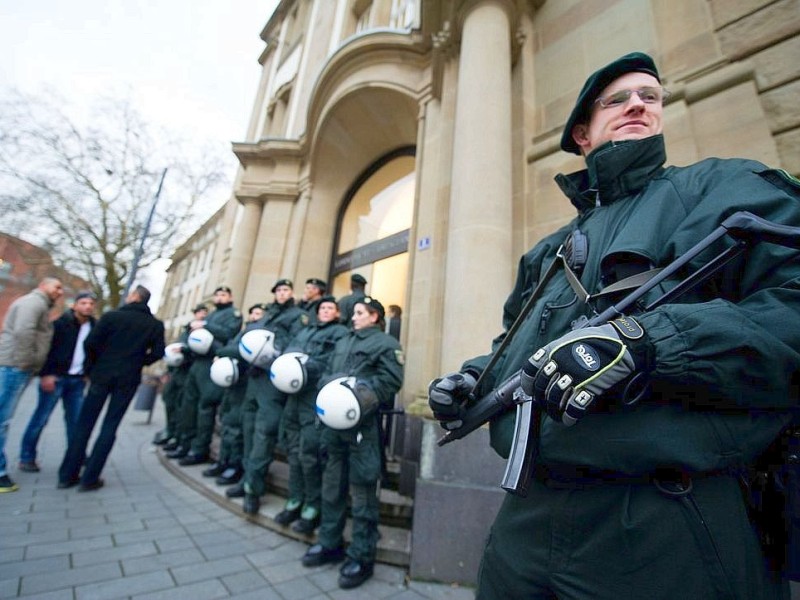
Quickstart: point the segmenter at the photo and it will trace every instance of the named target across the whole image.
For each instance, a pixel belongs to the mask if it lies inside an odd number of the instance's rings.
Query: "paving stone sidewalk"
[[[105,487],[95,492],[56,489],[57,471],[65,449],[63,413],[59,404],[45,429],[39,447],[40,473],[17,472],[20,437],[36,404],[35,380],[26,390],[10,428],[6,449],[10,476],[21,486],[18,492],[0,494],[0,598],[35,598],[39,600],[83,600],[127,598],[138,600],[198,600],[224,598],[271,600],[368,599],[415,600],[466,600],[475,597],[470,588],[410,581],[404,569],[378,564],[374,578],[356,590],[340,590],[337,585],[338,565],[306,569],[299,562],[308,545],[244,520],[179,481],[160,464],[150,440],[163,425],[163,411],[159,400],[148,425],[148,413],[130,408],[123,421],[104,473]]]

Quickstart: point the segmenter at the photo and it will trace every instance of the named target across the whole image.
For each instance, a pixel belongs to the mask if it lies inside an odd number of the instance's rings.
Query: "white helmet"
[[[190,349],[195,353],[199,355],[206,355],[211,348],[214,338],[213,334],[204,328],[199,328],[192,331],[189,335],[187,342]]]
[[[358,426],[363,416],[370,414],[377,408],[378,401],[376,396],[363,385],[365,392],[360,399],[355,392],[357,384],[355,377],[340,377],[331,381],[321,388],[316,399],[316,412],[323,424],[333,429],[340,430],[346,430]]]
[[[309,357],[305,354],[300,352],[287,352],[275,359],[270,368],[270,377],[273,385],[279,390],[288,394],[293,394],[302,390],[305,385],[307,379],[305,365]]]
[[[185,358],[182,350],[187,346],[181,342],[175,342],[169,344],[165,347],[164,360],[168,367],[177,367],[183,364]]]
[[[275,358],[277,354],[274,344],[275,337],[273,332],[265,329],[254,329],[243,334],[239,343],[239,352],[243,359],[254,366],[267,369]]]
[[[221,387],[229,387],[237,383],[239,377],[238,360],[234,358],[226,357],[220,357],[213,362],[210,368],[210,378],[215,384]]]

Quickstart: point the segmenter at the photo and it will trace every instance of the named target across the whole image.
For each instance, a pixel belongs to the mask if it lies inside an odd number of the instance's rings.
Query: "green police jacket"
[[[212,359],[216,352],[226,345],[241,329],[243,317],[240,311],[232,304],[221,305],[209,314],[206,320],[205,328],[215,337],[210,351],[205,358]]]
[[[285,348],[293,337],[304,327],[309,323],[309,318],[306,312],[296,306],[293,297],[282,304],[274,303],[269,305],[264,315],[260,320],[256,321],[258,327],[272,331],[275,336],[274,344],[277,349],[281,350]]]
[[[352,376],[364,382],[376,395],[381,407],[389,407],[393,405],[394,396],[402,386],[404,370],[404,357],[400,344],[392,337],[384,333],[380,327],[375,326],[356,330],[350,330],[347,335],[339,340],[334,349],[328,368],[318,384],[320,388],[328,381],[341,376]]]
[[[647,334],[647,349],[652,359],[651,392],[632,409],[619,409],[619,398],[608,397],[571,428],[543,416],[538,437],[539,462],[641,474],[666,466],[700,473],[740,466],[760,454],[790,419],[789,411],[797,406],[800,377],[800,262],[797,251],[763,241],[725,267],[709,283],[638,317]],[[587,157],[587,170],[555,178],[579,212],[570,224],[544,239],[520,259],[515,287],[504,305],[504,328],[508,330],[568,234],[578,229],[588,238],[588,254],[579,280],[591,295],[631,272],[666,266],[714,230],[730,214],[743,209],[774,222],[800,227],[800,190],[795,179],[755,161],[711,158],[687,167],[662,167],[666,158],[662,135],[641,140],[606,144]],[[569,331],[574,320],[594,313],[577,299],[562,270],[557,272],[479,391],[479,398],[515,372],[539,348]],[[513,436],[514,412],[507,412],[490,423],[492,447],[507,457]],[[692,262],[689,273],[734,242],[726,236]],[[644,298],[644,306],[680,281],[668,280]],[[467,361],[463,366],[479,372],[488,361],[489,355]],[[597,313],[623,294],[595,306]],[[494,340],[495,349],[505,334]]]
[[[289,342],[286,352],[292,351],[305,353],[309,357],[305,365],[307,379],[303,391],[311,389],[315,392],[318,379],[327,367],[329,362],[333,355],[333,351],[337,342],[349,333],[348,328],[336,321],[325,323],[315,321],[304,328]]]

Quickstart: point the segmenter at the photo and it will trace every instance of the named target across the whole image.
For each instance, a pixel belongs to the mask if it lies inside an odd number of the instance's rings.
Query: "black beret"
[[[214,293],[221,292],[219,291],[226,292],[232,294],[232,291],[230,287],[226,286],[218,286],[214,291]]]
[[[266,303],[257,303],[249,307],[248,312],[249,313],[253,311],[253,309],[258,308],[262,310],[266,311],[268,307]]]
[[[361,303],[365,305],[372,312],[377,312],[382,320],[385,316],[385,310],[382,304],[376,299],[369,296],[365,296],[356,303]]]
[[[319,310],[320,306],[324,303],[333,303],[338,309],[338,303],[335,297],[331,295],[327,295],[320,298],[317,305],[317,313]]]
[[[288,287],[293,289],[293,282],[289,279],[283,278],[285,279],[279,279],[274,285],[271,289],[271,292],[274,293],[279,286],[288,286]]]
[[[367,284],[367,280],[361,275],[356,273],[351,276],[351,281],[354,282],[362,284],[360,285],[365,285]]]
[[[205,304],[201,303],[195,306],[192,311],[193,313],[196,312],[204,310],[207,312],[208,308]]]
[[[620,76],[630,72],[641,72],[649,74],[661,81],[659,74],[652,58],[646,54],[639,52],[634,52],[623,56],[593,73],[586,81],[578,97],[575,105],[567,121],[562,134],[560,147],[564,151],[580,155],[580,148],[573,139],[572,132],[574,126],[587,121],[594,102],[602,90]]]
[[[327,283],[319,278],[310,278],[304,283],[314,285],[324,292],[327,288]]]

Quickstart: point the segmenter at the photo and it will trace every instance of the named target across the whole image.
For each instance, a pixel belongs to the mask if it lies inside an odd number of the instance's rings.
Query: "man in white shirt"
[[[83,398],[85,387],[85,379],[83,365],[85,357],[84,342],[95,322],[94,314],[96,301],[96,297],[90,290],[78,293],[72,307],[53,323],[54,331],[52,344],[44,365],[40,373],[40,382],[37,408],[32,415],[22,438],[20,455],[19,470],[27,472],[39,472],[40,468],[36,460],[38,440],[52,413],[59,399],[63,401],[64,415],[68,443],[72,439]]]

